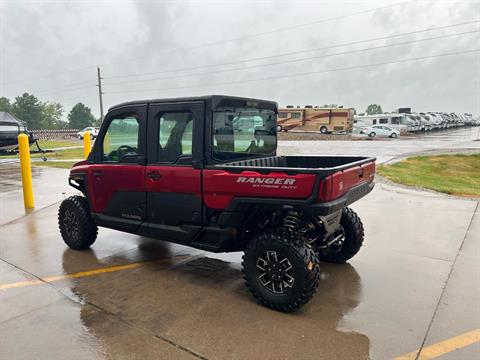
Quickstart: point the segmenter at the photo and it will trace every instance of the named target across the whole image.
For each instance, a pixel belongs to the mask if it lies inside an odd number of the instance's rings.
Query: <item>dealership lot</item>
[[[350,155],[355,156],[359,154],[377,157],[377,162],[389,162],[409,156],[427,154],[457,152],[480,151],[480,132],[480,127],[447,130],[439,133],[429,133],[401,139],[350,141],[283,141],[279,142],[279,151],[284,154],[319,154],[342,155]]]
[[[382,359],[391,358],[414,359],[420,347],[443,359],[471,359],[478,356],[480,349],[476,330],[480,327],[480,210],[478,201],[456,198],[379,183],[370,195],[353,206],[365,223],[366,245],[347,265],[323,264],[319,290],[311,302],[295,314],[285,314],[269,310],[257,304],[244,286],[240,270],[241,254],[214,254],[101,228],[98,239],[90,251],[74,252],[63,243],[57,227],[57,212],[60,198],[75,192],[66,185],[66,170],[35,168],[34,183],[37,205],[36,212],[23,216],[16,164],[2,164],[0,175],[2,186],[0,229],[0,359],[100,358],[197,358],[220,359],[229,358]],[[279,143],[283,152],[358,154],[376,155],[383,162],[421,151],[476,150],[480,145],[474,135],[453,133],[451,137],[397,141],[373,141],[289,142]]]

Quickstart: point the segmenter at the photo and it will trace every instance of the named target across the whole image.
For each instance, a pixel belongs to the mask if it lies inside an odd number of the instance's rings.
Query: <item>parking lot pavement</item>
[[[309,304],[294,314],[279,313],[257,305],[244,286],[240,270],[240,254],[214,254],[101,228],[98,239],[90,251],[75,252],[63,244],[56,225],[58,202],[0,227],[0,358],[5,359],[176,358],[241,359],[274,358],[297,359],[384,359],[407,355],[421,348],[478,328],[480,295],[479,272],[479,211],[477,202],[452,198],[379,184],[370,195],[354,205],[365,224],[366,240],[363,250],[347,265],[322,264],[322,279],[318,292]],[[479,352],[477,343],[442,356],[453,359],[470,359]]]
[[[23,203],[23,197],[19,163],[10,161],[0,163],[0,226],[26,214]],[[32,175],[34,194],[35,208],[39,209],[56,203],[60,200],[67,194],[71,194],[73,189],[68,186],[67,179],[68,170],[42,167],[32,167]]]
[[[471,345],[445,355],[441,359],[474,359],[480,357],[480,267],[479,263],[480,257],[480,209],[477,209],[456,260],[451,272],[449,276],[449,280],[442,294],[436,313],[425,341],[426,345],[433,344],[443,340],[444,339],[453,337],[457,334],[467,333],[476,327],[475,338],[479,340]],[[464,309],[472,309],[471,314]]]

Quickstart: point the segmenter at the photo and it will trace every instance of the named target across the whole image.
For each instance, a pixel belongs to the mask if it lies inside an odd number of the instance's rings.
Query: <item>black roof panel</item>
[[[188,97],[168,98],[158,99],[142,100],[138,100],[121,103],[110,107],[109,111],[118,108],[126,106],[147,104],[154,103],[170,103],[181,102],[204,101],[210,101],[213,103],[219,103],[223,100],[240,101],[249,101],[262,103],[267,104],[271,106],[277,107],[277,103],[273,101],[242,97],[229,96],[221,95],[208,95],[206,96]]]

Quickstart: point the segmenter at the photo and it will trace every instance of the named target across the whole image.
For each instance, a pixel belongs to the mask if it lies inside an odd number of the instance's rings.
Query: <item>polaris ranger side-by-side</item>
[[[359,217],[347,206],[370,192],[374,185],[375,159],[363,157],[321,156],[277,156],[276,102],[225,96],[152,100],[124,103],[111,108],[105,118],[88,160],[75,164],[70,173],[69,183],[85,195],[66,198],[59,208],[59,225],[64,242],[73,249],[85,249],[93,244],[97,236],[97,225],[215,252],[244,251],[242,266],[247,286],[258,301],[271,308],[291,312],[309,301],[317,289],[319,281],[319,261],[342,263],[354,256],[362,246],[364,231]]]

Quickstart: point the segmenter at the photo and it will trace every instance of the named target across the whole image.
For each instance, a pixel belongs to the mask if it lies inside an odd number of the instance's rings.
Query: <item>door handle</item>
[[[157,180],[161,178],[161,174],[156,171],[152,171],[147,173],[147,177],[152,180]]]
[[[95,177],[103,177],[104,175],[104,173],[102,172],[94,172],[93,175]]]

